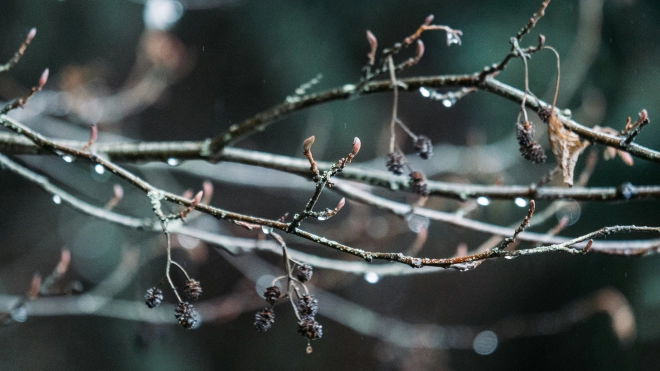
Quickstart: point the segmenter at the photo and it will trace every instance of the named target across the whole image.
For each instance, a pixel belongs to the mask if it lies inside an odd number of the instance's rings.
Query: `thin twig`
[[[0,72],[5,72],[12,68],[20,59],[24,54],[25,50],[32,40],[36,35],[36,28],[32,28],[28,33],[25,40],[23,42],[12,58],[6,63],[0,66]]]

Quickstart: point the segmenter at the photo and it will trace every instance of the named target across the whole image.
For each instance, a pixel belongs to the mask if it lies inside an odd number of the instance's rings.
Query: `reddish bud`
[[[629,166],[633,166],[634,162],[632,155],[631,155],[627,152],[621,150],[617,150],[616,152],[624,163]]]
[[[371,31],[367,30],[366,32],[366,36],[367,38],[371,49],[373,50],[377,49],[377,45],[378,45],[377,39],[373,33]]]
[[[424,22],[425,25],[429,25],[433,22],[434,18],[434,16],[435,15],[431,14],[427,16]]]
[[[337,210],[341,210],[345,204],[345,198],[342,198],[338,203],[336,208]]]
[[[32,28],[29,32],[25,41],[28,45],[36,35],[37,30],[35,29],[37,28]]]
[[[192,206],[198,205],[201,200],[203,196],[203,191],[199,191],[195,196],[192,201]]]
[[[587,253],[590,250],[593,243],[593,239],[590,239],[587,243],[583,250],[585,252],[583,253]]]
[[[539,39],[538,44],[539,46],[543,46],[545,43],[545,36],[543,35],[539,35]]]
[[[352,155],[357,155],[361,147],[361,142],[359,138],[357,137],[355,137],[353,143]]]
[[[193,191],[190,189],[188,189],[182,193],[181,196],[182,198],[186,198],[187,199],[192,197],[193,195]]]
[[[65,249],[63,249],[61,253],[61,257],[59,262],[56,268],[57,273],[61,275],[65,274],[68,269],[69,264],[71,259],[71,255],[69,250]]]
[[[28,292],[27,296],[29,300],[34,300],[38,298],[40,290],[42,279],[41,275],[39,273],[35,273],[32,279],[29,291]]]
[[[314,137],[313,135],[308,138],[304,140],[303,145],[303,150],[306,152],[310,151],[311,147],[313,144],[315,140],[315,135]]]
[[[603,157],[605,160],[609,160],[615,157],[617,152],[618,151],[614,148],[612,147],[608,147],[604,150],[603,155]]]
[[[420,60],[422,57],[424,53],[425,49],[424,42],[423,44],[422,40],[418,39],[417,42],[417,47],[415,56],[415,60],[416,62]]]
[[[375,61],[375,56],[378,44],[375,35],[368,30],[367,29],[366,34],[367,38],[370,45],[370,52],[367,54],[369,61],[368,60],[369,65],[373,65]]]
[[[124,194],[122,186],[118,184],[115,184],[113,187],[114,197],[118,199],[122,199]]]
[[[202,186],[204,196],[202,199],[202,203],[208,204],[210,201],[214,190],[213,183],[207,180],[203,182],[203,188]]]
[[[648,121],[648,114],[646,110],[647,109],[642,109],[639,114],[639,120],[640,122],[644,121]]]
[[[92,144],[97,140],[98,136],[98,129],[96,125],[95,124],[91,124],[90,129],[90,136],[89,143]]]
[[[455,256],[458,257],[463,257],[468,255],[468,247],[465,243],[461,243],[457,246]]]
[[[49,70],[50,69],[46,68],[41,75],[39,80],[38,85],[39,89],[40,89],[47,83],[49,75]]]

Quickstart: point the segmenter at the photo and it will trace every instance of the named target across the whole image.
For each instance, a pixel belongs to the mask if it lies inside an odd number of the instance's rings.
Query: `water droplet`
[[[261,227],[262,232],[268,235],[269,234],[274,231],[273,230],[273,229],[274,228],[263,225]]]
[[[518,197],[514,200],[515,205],[522,208],[527,206],[527,201],[525,199]]]
[[[319,214],[321,215],[317,216],[317,219],[323,221],[328,219],[328,218],[327,214]]]
[[[112,176],[111,172],[107,171],[106,170],[101,164],[95,164],[90,166],[90,172],[91,178],[98,182],[102,183],[108,181],[111,177]]]
[[[419,90],[420,94],[424,97],[426,98],[430,97],[431,93],[428,89],[424,87],[420,87]]]
[[[504,258],[510,260],[514,259],[518,257],[517,255],[507,255],[505,256],[504,257]]]
[[[52,198],[53,202],[56,204],[61,204],[61,200],[62,201],[60,196],[58,195],[54,195]]]
[[[483,206],[487,206],[492,202],[487,197],[481,196],[482,197],[478,197],[477,200],[476,200],[479,205]]]
[[[17,308],[13,309],[10,314],[11,315],[11,319],[16,322],[26,322],[28,317],[27,311],[24,305],[22,305]]]
[[[177,239],[180,245],[186,249],[193,249],[198,246],[199,246],[200,240],[196,238],[180,234],[177,234]]]
[[[629,182],[626,182],[617,187],[617,195],[618,195],[625,200],[629,200],[632,196],[635,190],[633,185]]]
[[[498,340],[497,335],[493,332],[488,330],[479,333],[474,339],[473,344],[473,348],[476,353],[482,355],[488,355],[493,353],[496,349],[498,345]]]
[[[449,108],[453,106],[456,102],[456,100],[454,99],[446,98],[442,100],[442,104],[446,107]]]
[[[375,284],[378,282],[379,282],[380,278],[378,274],[374,272],[369,272],[364,275],[365,282],[366,280],[368,283]]]
[[[566,217],[566,227],[575,224],[579,220],[581,213],[581,208],[578,202],[574,200],[566,200],[564,201],[558,201],[561,203],[556,213],[557,220],[560,221]]]
[[[66,155],[62,156],[62,158],[65,162],[70,163],[72,163],[74,161],[74,157],[73,157],[69,155]]]
[[[450,32],[448,32],[447,35],[447,42],[448,46],[454,44],[460,44],[460,39],[454,33]]]
[[[480,262],[468,262],[466,263],[461,263],[453,264],[449,267],[456,269],[461,272],[472,270],[479,266]]]
[[[367,230],[366,230],[370,237],[377,239],[383,238],[388,234],[389,230],[389,224],[387,218],[380,216],[376,216],[369,218]]]
[[[307,344],[309,345],[306,348],[306,352],[307,354],[311,354],[313,350],[311,346],[312,345]]]
[[[406,219],[409,229],[415,233],[419,233],[423,228],[428,228],[430,223],[430,219],[426,217],[414,214],[409,214]]]
[[[170,166],[177,166],[181,163],[180,162],[178,159],[174,158],[169,158],[168,157],[167,162]]]

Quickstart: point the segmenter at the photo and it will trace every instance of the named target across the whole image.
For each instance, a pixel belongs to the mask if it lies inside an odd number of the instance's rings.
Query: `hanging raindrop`
[[[455,33],[449,32],[447,34],[447,42],[448,46],[454,44],[460,44],[460,40],[456,35]]]
[[[368,283],[375,284],[378,282],[379,282],[380,278],[378,274],[374,272],[369,272],[364,275],[365,282],[366,280]]]
[[[268,235],[269,234],[273,232],[273,229],[274,228],[263,225],[261,227],[262,232]]]
[[[477,203],[482,206],[487,206],[489,205],[491,201],[486,197],[482,196],[477,198]]]
[[[426,217],[414,214],[410,214],[405,218],[407,222],[408,226],[411,231],[415,233],[419,233],[423,228],[428,228],[430,223],[430,219]]]
[[[527,206],[527,201],[525,199],[518,197],[514,200],[515,205],[522,208]]]

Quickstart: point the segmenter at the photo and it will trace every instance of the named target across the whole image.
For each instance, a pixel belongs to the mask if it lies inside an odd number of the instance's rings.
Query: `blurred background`
[[[174,256],[202,285],[205,293],[198,306],[201,326],[186,332],[172,317],[174,295],[166,290],[164,306],[149,312],[141,300],[146,289],[160,282],[166,262],[164,236],[129,230],[80,214],[20,176],[3,170],[1,185],[0,312],[6,312],[0,332],[0,370],[234,369],[493,370],[526,369],[634,370],[655,369],[660,361],[660,278],[658,257],[546,254],[511,260],[488,261],[475,270],[382,277],[317,269],[309,289],[319,300],[323,338],[313,342],[313,354],[305,354],[306,340],[296,333],[294,313],[286,303],[278,305],[276,325],[264,334],[253,329],[254,313],[263,307],[263,283],[282,273],[281,257],[264,252],[231,256],[197,240],[174,236]],[[99,141],[138,140],[204,140],[294,95],[297,88],[316,77],[311,92],[358,82],[369,49],[364,30],[370,29],[385,48],[413,33],[429,13],[435,15],[435,23],[463,30],[462,45],[447,46],[444,32],[423,33],[426,52],[421,62],[398,77],[472,73],[501,60],[509,50],[509,41],[540,6],[541,1],[275,1],[215,0],[80,1],[4,0],[0,14],[0,62],[10,58],[33,26],[38,30],[23,59],[9,72],[0,74],[0,100],[7,101],[24,94],[47,66],[51,76],[44,90],[11,116],[51,137],[88,141],[90,123],[99,126]],[[635,142],[658,150],[660,131],[654,123],[660,92],[660,5],[650,0],[553,0],[542,20],[521,45],[535,45],[539,32],[562,55],[562,82],[557,103],[582,124],[620,129],[644,107],[652,121]],[[544,165],[534,165],[520,158],[514,130],[519,106],[493,94],[476,92],[454,102],[426,99],[420,92],[400,95],[399,116],[414,132],[432,138],[436,152],[430,161],[412,161],[432,179],[475,184],[531,184],[555,167],[541,121],[530,112],[549,159]],[[301,140],[315,134],[314,158],[333,162],[350,151],[353,136],[362,137],[362,148],[355,165],[385,170],[392,102],[392,94],[378,94],[316,106],[296,113],[239,143],[237,147],[300,158]],[[271,219],[301,210],[314,190],[309,179],[238,164],[171,160],[166,163],[122,164],[155,185],[176,193],[200,189],[206,179],[213,183],[212,206]],[[467,246],[475,249],[491,236],[426,220],[406,220],[350,201],[337,217],[325,222],[306,221],[305,228],[348,245],[374,251],[405,252],[416,248],[419,256],[448,257]],[[65,162],[54,156],[12,156],[14,160],[50,178],[57,185],[88,202],[103,207],[112,197],[115,184],[123,185],[124,197],[114,210],[131,216],[152,216],[149,200],[124,182],[83,161]],[[561,235],[573,237],[611,225],[658,225],[658,200],[586,204],[568,200],[532,231],[547,232],[562,223]],[[591,151],[598,160],[588,186],[659,185],[658,165],[635,158],[633,167],[616,158],[605,162],[602,146],[591,146],[578,163],[576,174],[580,174]],[[425,206],[500,225],[516,224],[526,214],[526,201],[456,201],[431,197]],[[54,286],[55,295],[16,308],[17,298],[26,294],[35,271],[47,276],[60,261],[62,248],[72,253],[68,271]],[[543,99],[551,99],[556,75],[554,55],[544,50],[530,60],[530,90]],[[190,225],[218,234],[258,239],[264,236],[198,215]],[[337,259],[356,260],[291,236],[284,236],[292,249]],[[522,89],[523,64],[516,59],[496,78]],[[402,202],[416,202],[412,195],[374,188],[374,193]],[[325,191],[318,206],[333,207],[341,196]],[[401,131],[398,144],[406,154],[415,151]],[[418,247],[420,225],[428,227],[428,237]],[[628,234],[610,239],[653,238],[648,235]],[[536,209],[545,210],[552,203],[540,200]]]

